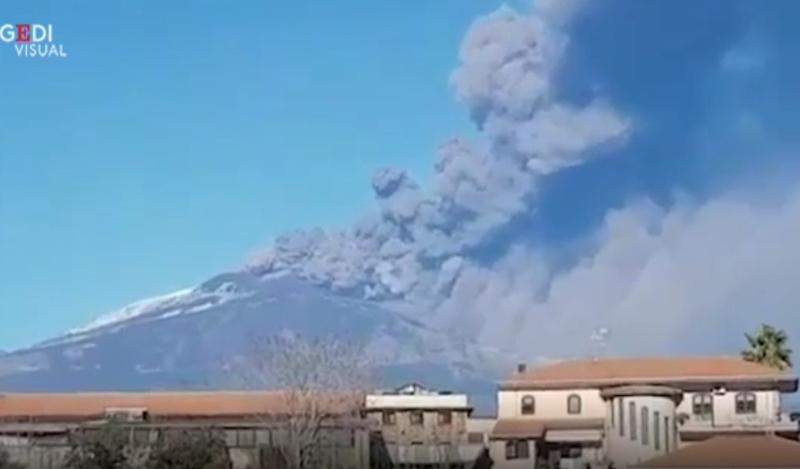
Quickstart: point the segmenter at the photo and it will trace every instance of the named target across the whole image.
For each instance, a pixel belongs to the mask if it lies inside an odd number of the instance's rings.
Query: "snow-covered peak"
[[[83,333],[106,326],[124,321],[159,310],[172,307],[191,299],[196,288],[187,288],[167,294],[149,298],[132,303],[118,310],[102,315],[84,326],[70,330],[68,333],[70,335]]]

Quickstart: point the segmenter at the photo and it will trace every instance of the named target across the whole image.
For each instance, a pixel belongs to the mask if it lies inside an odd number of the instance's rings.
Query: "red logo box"
[[[17,24],[17,42],[31,42],[31,24]]]

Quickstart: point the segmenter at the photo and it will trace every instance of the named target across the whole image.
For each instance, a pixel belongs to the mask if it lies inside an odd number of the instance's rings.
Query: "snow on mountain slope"
[[[193,293],[194,288],[184,289],[168,294],[137,301],[113,312],[101,316],[84,326],[70,330],[67,334],[77,334],[87,332],[101,327],[131,319],[161,308],[167,308],[173,305],[178,305]]]
[[[120,309],[101,316],[84,326],[70,330],[63,336],[46,341],[39,345],[50,346],[65,343],[73,343],[104,332],[110,329],[123,328],[142,321],[155,321],[169,318],[184,314],[198,313],[214,307],[219,307],[227,302],[251,296],[254,292],[241,290],[234,282],[222,282],[211,286],[208,282],[198,287],[184,289],[171,293],[150,298],[132,303]]]
[[[337,336],[361,343],[377,362],[381,385],[401,384],[405,381],[421,381],[436,387],[491,390],[494,376],[482,350],[475,345],[430,328],[376,303],[340,294],[292,276],[258,276],[248,272],[234,272],[217,276],[194,288],[135,303],[73,331],[30,348],[0,356],[0,388],[10,390],[127,390],[204,388],[233,386],[228,366],[245,354],[254,338],[291,332],[309,336]]]

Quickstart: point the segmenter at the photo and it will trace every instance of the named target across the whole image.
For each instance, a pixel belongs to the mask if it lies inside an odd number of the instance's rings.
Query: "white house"
[[[781,394],[797,391],[797,379],[787,373],[732,357],[685,357],[681,358],[643,358],[583,360],[567,361],[532,369],[521,366],[508,380],[501,383],[498,393],[498,421],[492,433],[490,445],[491,456],[498,468],[532,468],[558,464],[561,468],[591,466],[625,468],[715,435],[768,432],[797,439],[798,425],[781,411]]]

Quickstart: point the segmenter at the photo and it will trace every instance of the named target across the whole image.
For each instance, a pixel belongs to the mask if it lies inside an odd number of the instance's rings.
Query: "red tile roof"
[[[56,394],[22,393],[0,394],[0,419],[9,420],[22,419],[57,420],[61,418],[86,419],[103,416],[108,409],[121,408],[144,408],[149,416],[157,418],[184,417],[196,418],[205,417],[250,416],[278,414],[286,414],[289,409],[298,408],[290,404],[286,393],[276,392],[146,392],[142,393],[66,393]],[[335,405],[333,399],[321,399],[321,402]],[[344,406],[344,401],[339,399],[340,406]]]
[[[524,418],[507,418],[498,420],[493,429],[491,435],[491,439],[511,439],[542,438],[548,430],[587,430],[602,429],[604,424],[603,419],[563,419],[555,420]]]
[[[735,357],[674,357],[670,358],[631,358],[571,360],[529,369],[525,371],[516,373],[503,383],[503,387],[542,388],[575,385],[612,385],[646,383],[662,383],[715,381],[726,382],[762,380],[783,382],[796,387],[798,381],[787,371],[782,371]]]
[[[712,438],[704,442],[694,444],[671,453],[642,463],[638,467],[647,468],[800,468],[800,443],[790,440],[774,436],[758,435],[750,436],[720,436]]]

